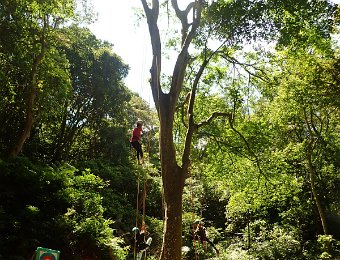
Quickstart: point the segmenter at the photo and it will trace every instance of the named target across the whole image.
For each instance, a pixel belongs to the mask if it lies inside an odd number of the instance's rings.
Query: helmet
[[[136,126],[138,127],[143,125],[143,122],[139,120],[139,121],[136,122]]]
[[[139,229],[137,227],[133,227],[132,232],[137,233],[139,232]]]
[[[201,220],[200,219],[196,219],[194,222],[194,224],[200,224],[201,222]]]

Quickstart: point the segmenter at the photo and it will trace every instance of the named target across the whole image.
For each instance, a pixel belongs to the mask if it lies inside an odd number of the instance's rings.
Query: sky
[[[135,14],[135,8],[142,8],[141,1],[139,0],[92,0],[94,10],[97,14],[97,21],[89,27],[94,34],[101,40],[105,40],[113,44],[113,51],[122,58],[123,61],[130,66],[129,74],[125,80],[126,85],[133,91],[138,93],[142,98],[150,104],[153,105],[153,101],[150,86],[148,82],[150,76],[149,71],[151,64],[151,50],[149,34],[146,22],[142,21],[140,26],[137,26],[137,18]]]
[[[89,26],[92,32],[100,39],[105,40],[113,44],[113,51],[122,58],[123,61],[130,66],[129,74],[125,80],[127,87],[133,91],[138,93],[144,100],[148,102],[150,106],[154,106],[150,86],[148,81],[150,76],[149,70],[151,66],[151,60],[152,58],[149,34],[146,22],[144,19],[138,27],[137,24],[137,18],[135,14],[135,8],[142,8],[141,0],[92,0],[94,10],[97,14],[97,18],[96,22]],[[340,0],[333,0],[334,3],[340,3]],[[183,2],[188,2],[188,0],[180,0]]]

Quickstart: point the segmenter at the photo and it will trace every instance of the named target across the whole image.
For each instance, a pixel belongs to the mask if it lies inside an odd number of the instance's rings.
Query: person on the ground
[[[196,225],[195,229],[194,230],[194,240],[199,242],[204,246],[205,246],[206,238],[207,240],[206,233],[206,229],[203,225],[203,223],[199,220],[195,220],[194,224]]]
[[[147,240],[146,237],[147,233],[145,225],[144,227],[143,225],[140,231],[139,231],[138,227],[134,227],[132,230],[135,235],[135,245],[137,254],[136,255],[136,259],[138,260],[142,259],[143,253],[150,247],[152,240],[152,239],[150,236]]]
[[[207,236],[206,228],[204,226],[202,221],[197,219],[194,223],[197,226],[195,227],[194,225],[194,241],[197,241],[202,244],[203,247],[206,252],[207,248],[207,244],[205,243],[208,243],[213,247],[217,254],[219,254],[219,250],[217,249],[213,243]]]

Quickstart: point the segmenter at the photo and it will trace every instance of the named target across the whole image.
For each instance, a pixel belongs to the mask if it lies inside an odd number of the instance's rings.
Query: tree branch
[[[179,11],[177,4],[177,0],[171,0],[175,11],[177,7],[177,16],[180,20],[182,24],[182,29],[186,27],[187,22],[187,18],[188,14],[191,9],[193,10],[193,20],[190,31],[188,34],[182,32],[182,49],[178,56],[176,63],[174,67],[173,75],[171,84],[170,93],[173,97],[174,100],[177,100],[182,87],[183,81],[184,81],[185,69],[188,63],[189,59],[188,48],[194,37],[199,26],[200,22],[203,5],[202,1],[195,1],[194,5],[195,6],[191,7],[192,3],[189,4],[185,11]],[[185,19],[180,16],[184,13],[187,15]]]
[[[151,77],[150,82],[152,92],[156,108],[159,114],[159,108],[160,96],[164,94],[161,89],[160,81],[161,65],[161,43],[159,29],[157,23],[158,18],[159,14],[159,0],[152,0],[152,8],[149,7],[146,0],[141,0],[145,14],[146,14],[149,31],[151,40],[152,50],[153,55],[152,66],[150,70]]]
[[[269,82],[269,80],[266,73],[263,69],[256,67],[255,64],[246,63],[238,61],[237,59],[223,52],[218,52],[222,58],[234,64],[238,64],[239,65],[249,74],[257,78],[266,82]],[[250,70],[249,67],[250,67],[257,71],[259,71],[266,77],[262,77],[255,73]]]
[[[188,92],[185,99],[180,106],[181,110],[181,120],[183,124],[186,128],[188,128],[188,124],[186,122],[184,118],[184,109],[185,103],[186,105],[189,101],[191,94],[191,92]]]
[[[227,112],[213,112],[210,117],[206,120],[198,124],[197,123],[197,128],[199,128],[209,124],[216,118],[219,117],[226,117],[230,118],[232,116],[231,113]]]
[[[190,11],[194,8],[195,4],[195,2],[193,2],[189,3],[185,10],[183,11],[179,9],[177,0],[172,0],[172,5],[175,11],[176,15],[179,19],[181,21],[182,27],[182,40],[181,44],[183,45],[185,40],[186,39],[189,27],[190,26],[188,22],[188,15]]]
[[[190,164],[189,158],[191,147],[192,138],[194,133],[198,129],[198,125],[194,123],[194,107],[195,99],[199,81],[205,69],[209,63],[211,59],[219,49],[223,46],[225,42],[223,42],[215,51],[211,53],[210,53],[207,58],[207,50],[205,53],[205,58],[200,67],[198,72],[196,74],[192,87],[191,93],[189,97],[189,103],[187,112],[188,122],[188,126],[187,131],[182,159],[182,165],[186,166]]]
[[[260,162],[258,157],[252,150],[249,143],[248,143],[247,139],[243,136],[241,132],[240,132],[234,127],[233,123],[235,118],[234,117],[231,113],[228,117],[229,123],[230,126],[233,131],[239,135],[242,140],[243,140],[246,145],[247,148],[250,153],[255,159],[256,165],[259,171],[260,175],[262,175],[268,180],[267,176],[264,174],[260,166]]]

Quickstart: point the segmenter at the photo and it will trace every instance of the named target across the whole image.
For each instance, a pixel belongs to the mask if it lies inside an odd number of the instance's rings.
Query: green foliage
[[[66,0],[49,2],[2,2],[0,29],[6,36],[0,40],[0,54],[2,58],[2,65],[0,75],[1,84],[0,111],[0,122],[8,126],[0,129],[0,152],[5,155],[17,140],[17,136],[21,133],[26,114],[29,94],[34,93],[36,97],[33,101],[33,112],[34,124],[31,130],[31,136],[23,150],[24,154],[32,158],[39,157],[47,161],[76,160],[89,158],[103,148],[102,156],[106,158],[116,158],[116,154],[112,154],[113,149],[108,149],[102,147],[107,140],[107,131],[118,133],[126,123],[128,104],[131,95],[122,81],[128,71],[128,66],[124,64],[119,56],[112,52],[112,47],[109,43],[98,40],[89,30],[70,23],[79,17],[74,11],[74,2]],[[40,55],[44,56],[34,72],[36,59]],[[119,136],[118,140],[124,140],[124,129]],[[36,76],[36,84],[32,80]]]
[[[99,160],[94,160],[81,163],[77,167],[84,169],[90,169],[95,175],[108,182],[109,186],[102,190],[103,200],[106,210],[105,215],[109,218],[115,220],[114,226],[129,230],[131,225],[133,224],[134,216],[134,208],[137,186],[137,182],[136,182],[138,171],[131,166],[120,166]],[[122,185],[122,183],[127,183],[130,185]],[[126,223],[122,223],[123,220]]]
[[[212,3],[207,9],[205,20],[208,29],[214,28],[214,31],[210,32],[220,39],[226,37],[231,41],[238,42],[245,41],[249,41],[253,39],[278,40],[279,44],[288,45],[293,42],[306,43],[311,35],[310,31],[313,31],[315,37],[322,38],[328,38],[333,26],[333,15],[336,10],[335,6],[326,1],[311,2],[306,0],[300,1],[295,1],[294,4],[283,1],[247,1],[219,0]],[[305,33],[306,29],[309,29],[309,33]],[[314,23],[317,19],[318,23]]]
[[[122,81],[127,74],[128,66],[124,64],[118,56],[112,52],[110,44],[100,41],[87,29],[73,25],[62,30],[62,43],[59,47],[58,50],[65,55],[70,64],[70,80],[73,88],[67,97],[61,104],[61,110],[54,114],[44,123],[48,125],[52,123],[53,128],[46,128],[47,131],[51,131],[49,138],[51,143],[53,143],[50,153],[53,161],[65,159],[82,160],[92,158],[95,154],[106,159],[113,159],[122,160],[123,153],[121,157],[114,153],[115,150],[120,149],[126,153],[126,143],[124,143],[125,135],[124,130],[126,114],[130,93]],[[117,135],[119,136],[115,144],[112,143]]]
[[[313,142],[312,168],[317,172],[316,187],[322,205],[326,210],[326,220],[332,228],[332,233],[338,237],[337,220],[339,215],[338,204],[338,192],[333,185],[338,182],[338,127],[333,123],[339,116],[338,92],[337,59],[330,47],[326,32],[316,37],[316,31],[304,30],[300,37],[293,34],[281,39],[283,44],[293,41],[286,52],[277,52],[278,56],[272,54],[254,53],[247,55],[249,64],[261,64],[260,56],[268,62],[262,68],[255,66],[248,67],[249,81],[244,80],[244,75],[237,75],[236,80],[231,77],[232,70],[224,69],[219,62],[217,72],[212,71],[205,79],[208,84],[220,84],[226,97],[218,93],[214,95],[205,88],[197,95],[196,118],[201,120],[209,116],[209,109],[232,113],[233,119],[232,125],[225,119],[216,118],[208,127],[200,128],[194,151],[196,163],[203,162],[201,172],[214,189],[212,194],[219,194],[220,200],[225,201],[227,222],[226,231],[230,238],[220,242],[227,250],[221,254],[224,259],[298,259],[315,259],[323,252],[316,252],[316,237],[321,231],[321,222],[310,185],[310,170],[307,159],[308,143]],[[248,247],[247,223],[253,226],[256,222],[259,229],[250,231],[257,240],[252,239],[253,244],[250,251],[241,250]],[[216,6],[223,3],[241,7],[243,1],[217,1]],[[195,188],[197,184],[193,181],[195,193],[201,196],[201,191]],[[255,77],[251,77],[253,69],[258,69]],[[308,41],[301,41],[301,37],[310,37]],[[212,195],[205,191],[206,199]],[[297,46],[296,41],[303,44]],[[322,257],[327,257],[327,251]],[[194,206],[201,204],[194,202]]]
[[[12,161],[1,161],[1,222],[1,255],[5,258],[20,256],[30,256],[38,245],[60,250],[65,258],[79,259],[75,255],[82,259],[86,257],[94,257],[102,254],[110,248],[116,251],[118,255],[124,256],[125,249],[119,244],[123,241],[113,234],[112,221],[104,216],[104,211],[102,195],[103,189],[107,188],[108,184],[88,170],[81,172],[69,165],[65,165],[58,167],[50,167],[33,164],[25,158],[19,158]]]
[[[340,245],[339,241],[337,241],[330,235],[319,235],[317,239],[317,246],[320,256],[319,254],[319,259],[333,259],[340,256],[339,249]]]
[[[251,248],[252,255],[261,259],[303,259],[301,254],[302,250],[300,242],[299,233],[293,230],[287,230],[284,228],[277,225],[269,225],[262,221],[257,221],[251,224],[251,237],[254,241],[251,242]]]
[[[73,0],[59,0],[57,1],[1,1],[1,15],[0,30],[1,34],[7,36],[0,39],[0,54],[2,58],[2,63],[0,75],[1,84],[0,113],[0,122],[8,126],[1,129],[0,148],[2,154],[6,153],[9,148],[15,143],[18,136],[21,133],[29,100],[33,101],[33,118],[46,116],[47,111],[53,107],[56,111],[60,106],[61,101],[64,97],[70,86],[69,74],[65,68],[68,67],[68,63],[64,55],[57,50],[60,34],[59,28],[77,17]],[[31,99],[33,93],[37,100]]]
[[[113,254],[116,259],[126,259],[131,241],[126,236],[134,224],[138,177],[141,169],[133,167],[130,162],[129,140],[130,136],[128,129],[141,113],[148,126],[148,152],[156,162],[158,147],[153,138],[155,125],[153,115],[145,101],[136,113],[134,102],[130,102],[131,97],[136,97],[126,87],[122,80],[127,76],[129,68],[118,55],[112,52],[112,45],[97,39],[88,29],[71,23],[83,19],[91,19],[86,12],[82,13],[78,2],[68,1],[34,1],[29,3],[25,1],[1,1],[0,33],[7,36],[0,39],[1,68],[0,73],[0,123],[7,126],[0,129],[0,154],[3,159],[21,131],[25,118],[25,114],[34,59],[46,44],[46,50],[43,58],[37,69],[36,97],[33,106],[34,125],[22,151],[28,158],[19,158],[13,161],[1,161],[0,219],[1,227],[0,258],[14,257],[29,259],[37,245],[58,249],[62,252],[62,257],[66,259],[110,259]],[[149,190],[151,199],[146,202],[151,215],[162,217],[162,212],[159,179],[152,168],[152,175]],[[148,173],[143,172],[143,182]],[[71,161],[77,168],[68,165]],[[77,14],[74,9],[77,3]],[[44,29],[44,21],[48,23]]]

